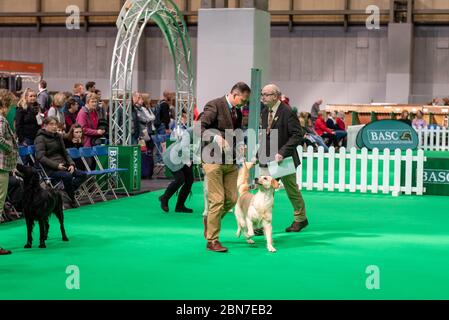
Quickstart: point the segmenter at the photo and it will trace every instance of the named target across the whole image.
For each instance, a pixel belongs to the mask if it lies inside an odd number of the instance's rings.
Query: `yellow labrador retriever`
[[[244,163],[242,167],[239,171],[237,185],[239,193],[239,197],[235,209],[235,214],[238,226],[237,237],[240,237],[242,230],[248,243],[252,244],[256,243],[251,239],[254,235],[254,227],[259,228],[263,226],[266,238],[268,251],[273,252],[277,252],[273,245],[272,234],[272,211],[274,203],[274,191],[279,188],[279,184],[275,179],[270,176],[260,176],[257,182],[258,186],[258,192],[254,195],[249,192],[249,186],[248,182],[249,174],[249,170],[253,165],[253,163]]]

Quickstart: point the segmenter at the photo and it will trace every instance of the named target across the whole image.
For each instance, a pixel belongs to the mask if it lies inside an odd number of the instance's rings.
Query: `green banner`
[[[403,150],[410,149],[415,150],[417,147],[419,142],[417,132],[410,126],[403,122],[395,120],[382,120],[380,121],[372,122],[364,127],[359,133],[361,135],[357,138],[362,141],[364,146],[371,150],[375,148],[382,149],[391,149],[389,150],[399,149]]]
[[[424,172],[423,179],[425,184],[436,184],[449,185],[449,170],[428,169],[427,168]]]
[[[129,193],[131,193],[140,191],[141,187],[141,153],[140,146],[109,146],[108,149],[108,167],[112,169],[121,168],[125,168],[129,170],[119,173]],[[117,173],[115,173],[115,177],[118,179]]]

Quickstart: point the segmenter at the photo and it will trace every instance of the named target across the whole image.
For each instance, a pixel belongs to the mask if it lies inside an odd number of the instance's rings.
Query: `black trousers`
[[[320,136],[324,139],[323,140],[327,138],[328,140],[327,146],[329,147],[333,145],[334,147],[338,147],[338,141],[336,135],[325,132]]]
[[[145,179],[151,179],[153,175],[154,171],[154,155],[153,157],[154,151],[154,142],[151,140],[145,142],[147,148],[147,152],[142,154],[142,178]]]
[[[194,181],[193,171],[192,166],[183,165],[185,166],[180,170],[175,172],[171,171],[175,179],[167,188],[164,194],[168,201],[176,192],[180,187],[181,189],[179,193],[177,202],[176,207],[177,208],[183,207],[188,196],[190,192]]]
[[[67,171],[56,171],[50,174],[50,178],[54,179],[56,181],[62,181],[64,185],[64,189],[72,201],[73,200],[74,200],[75,191],[80,187],[83,182],[87,179],[87,175],[77,170],[75,170],[73,174]]]

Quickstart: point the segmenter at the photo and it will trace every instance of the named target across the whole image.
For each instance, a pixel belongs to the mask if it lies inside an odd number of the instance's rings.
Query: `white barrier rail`
[[[415,129],[418,135],[419,141],[418,149],[419,148],[426,151],[449,151],[449,128],[444,128],[439,127],[435,128],[425,128]]]
[[[365,147],[359,153],[355,147],[347,151],[344,147],[336,153],[334,147],[329,148],[329,153],[325,153],[323,148],[319,147],[318,152],[314,153],[311,145],[305,151],[301,145],[296,149],[302,163],[297,170],[297,181],[300,189],[336,191],[343,192],[347,191],[354,192],[359,191],[363,193],[380,193],[396,195],[400,193],[422,195],[425,190],[423,184],[424,163],[426,159],[423,150],[418,150],[417,155],[413,155],[412,149],[407,150],[404,156],[399,148],[392,152],[386,148],[381,154],[378,149],[374,149],[369,153]],[[302,172],[304,164],[306,172]],[[325,169],[325,159],[328,161]]]

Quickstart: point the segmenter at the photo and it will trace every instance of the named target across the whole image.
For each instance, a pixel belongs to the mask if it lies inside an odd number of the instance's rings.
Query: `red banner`
[[[41,63],[32,63],[16,61],[0,61],[0,72],[19,73],[34,74],[38,74],[43,75],[43,64]]]

